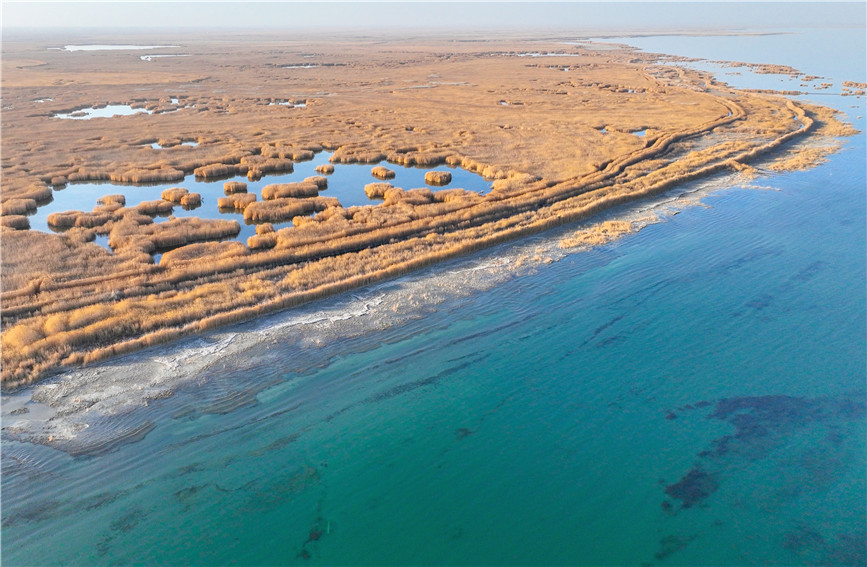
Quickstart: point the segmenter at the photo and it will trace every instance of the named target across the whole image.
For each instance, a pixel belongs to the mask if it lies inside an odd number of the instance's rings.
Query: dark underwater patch
[[[707,413],[706,418],[727,423],[733,428],[733,432],[712,440],[707,448],[698,453],[696,464],[674,484],[665,485],[664,491],[668,498],[662,501],[661,507],[663,514],[670,515],[698,506],[707,506],[707,499],[720,489],[727,476],[734,476],[742,463],[772,458],[798,434],[806,428],[817,428],[815,438],[825,441],[807,451],[801,450],[798,456],[783,464],[797,476],[798,482],[790,488],[794,498],[811,485],[832,486],[841,469],[842,455],[837,454],[852,436],[841,424],[853,421],[863,423],[867,414],[867,392],[858,391],[838,396],[810,398],[784,395],[748,396],[721,399],[715,402],[701,401],[666,410],[663,418],[670,420],[700,412]],[[864,524],[852,526],[852,533],[828,533],[827,526],[798,523],[782,535],[779,545],[808,563],[820,562],[829,565],[867,565],[867,517]],[[668,536],[660,541],[660,549],[654,558],[662,560],[682,549],[691,539],[678,536]],[[823,268],[817,265],[808,275]],[[785,485],[776,489],[786,491]]]
[[[701,467],[696,466],[685,475],[676,483],[669,485],[665,488],[665,492],[673,499],[680,500],[682,509],[687,509],[701,503],[718,490],[719,484],[715,475],[704,471]]]

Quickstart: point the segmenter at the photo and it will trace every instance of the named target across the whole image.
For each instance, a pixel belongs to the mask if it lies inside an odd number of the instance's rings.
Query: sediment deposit
[[[502,242],[591,217],[613,206],[666,191],[678,183],[790,155],[800,139],[833,148],[833,136],[845,132],[831,110],[769,94],[736,91],[701,73],[662,64],[655,57],[630,50],[569,46],[569,67],[558,57],[515,57],[524,52],[563,53],[560,42],[511,38],[378,39],[257,36],[244,41],[191,36],[183,48],[189,57],[143,60],[122,51],[101,53],[55,51],[56,37],[4,44],[2,138],[2,382],[5,388],[26,384],[65,365],[84,364],[347,290]],[[53,185],[73,193],[79,181],[182,183],[189,175],[209,181],[244,174],[251,180],[293,169],[293,163],[324,149],[332,151],[331,164],[387,162],[422,167],[452,166],[479,173],[493,183],[486,196],[456,188],[401,188],[379,182],[357,189],[382,202],[345,208],[336,198],[317,195],[327,187],[321,176],[263,191],[261,200],[242,183],[226,183],[219,207],[243,210],[247,222],[293,222],[279,231],[266,224],[246,243],[218,241],[240,233],[238,222],[184,217],[156,223],[152,215],[171,213],[175,202],[195,207],[195,194],[178,191],[154,201],[132,204],[113,198],[112,186],[93,212],[67,211],[51,219],[64,233],[50,234],[27,230],[25,215],[52,197]],[[56,119],[55,113],[109,103],[146,108],[155,113],[84,120]],[[611,224],[564,243],[581,245],[609,240],[630,227]],[[173,144],[151,149],[149,140],[198,140],[195,147]],[[317,54],[302,71],[290,65],[306,53]],[[307,101],[303,108],[270,104],[288,98]],[[111,251],[91,242],[96,234],[108,234]],[[35,58],[45,63],[34,67],[15,63]],[[334,165],[316,170],[331,175]],[[766,72],[788,72],[768,65]]]

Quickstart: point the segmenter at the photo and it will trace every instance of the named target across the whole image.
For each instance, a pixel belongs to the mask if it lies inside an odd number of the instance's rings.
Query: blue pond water
[[[865,400],[865,258],[865,137],[861,133],[821,167],[758,180],[780,191],[723,189],[669,220],[587,253],[555,254],[557,234],[499,248],[392,282],[93,369],[112,385],[140,364],[165,365],[180,351],[226,347],[170,397],[92,421],[91,431],[150,424],[143,440],[82,457],[17,440],[12,407],[43,411],[26,393],[4,398],[3,477],[3,565],[187,564],[736,565],[862,565],[867,563]],[[863,131],[863,99],[827,96],[821,102],[836,105]],[[516,257],[540,253],[556,261],[513,271]],[[802,36],[766,36],[769,50]],[[855,69],[835,80],[859,80]]]
[[[261,190],[265,185],[300,181],[309,176],[320,175],[315,170],[317,166],[329,163],[331,152],[318,152],[312,160],[295,163],[293,173],[266,176],[257,181],[249,181],[244,175],[216,181],[201,181],[191,175],[182,181],[171,183],[135,186],[106,183],[77,183],[53,192],[53,200],[37,209],[30,217],[31,228],[35,230],[52,231],[47,221],[49,214],[72,210],[90,211],[95,207],[99,198],[109,194],[124,194],[127,206],[134,206],[141,202],[159,199],[163,190],[172,187],[182,187],[202,195],[202,205],[193,209],[185,209],[179,205],[175,206],[171,215],[176,217],[193,216],[204,218],[236,219],[243,227],[236,240],[244,242],[255,233],[255,224],[245,222],[242,212],[220,210],[217,205],[218,199],[225,196],[224,185],[225,181],[242,181],[247,183],[249,193],[255,193],[258,200],[262,200]],[[379,202],[368,199],[364,192],[364,184],[381,181],[370,174],[374,164],[335,164],[335,172],[328,175],[328,188],[320,192],[321,196],[336,197],[344,207],[367,205],[375,205]],[[488,193],[492,184],[479,175],[461,169],[442,165],[435,169],[452,172],[452,180],[449,184],[431,189],[463,188],[470,191]],[[423,177],[428,169],[383,164],[395,172],[395,178],[387,181],[397,187],[408,189],[427,186]],[[291,220],[283,223],[273,223],[276,228],[291,226]],[[167,217],[155,217],[156,222],[165,221]]]
[[[151,111],[141,108],[134,108],[129,105],[108,105],[100,108],[84,108],[67,113],[57,113],[52,116],[62,119],[84,120],[98,118],[110,118],[116,116],[127,116],[137,114],[151,114]]]

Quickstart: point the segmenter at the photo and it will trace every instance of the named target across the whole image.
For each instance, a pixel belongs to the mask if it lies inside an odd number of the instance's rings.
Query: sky
[[[821,2],[679,2],[667,4],[651,2],[393,2],[166,2],[155,0],[147,2],[122,1],[106,2],[52,2],[0,0],[3,30],[29,28],[50,29],[94,28],[108,30],[120,28],[144,31],[148,29],[219,28],[225,29],[364,28],[374,31],[391,28],[436,28],[440,29],[505,28],[640,29],[692,29],[715,28],[748,29],[761,22],[761,28],[819,25],[864,25],[867,5],[863,0],[839,3]]]

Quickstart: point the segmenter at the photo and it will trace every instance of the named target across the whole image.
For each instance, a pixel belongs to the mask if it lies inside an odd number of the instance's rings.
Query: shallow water
[[[134,108],[129,105],[108,105],[100,108],[81,108],[68,113],[55,113],[53,116],[60,119],[85,120],[97,118],[110,118],[116,116],[128,116],[138,114],[152,114],[152,112],[143,108]]]
[[[250,181],[242,175],[211,181],[203,181],[191,175],[179,182],[137,186],[106,183],[75,183],[53,192],[53,200],[37,209],[29,218],[32,230],[53,231],[47,220],[51,213],[75,210],[88,211],[93,209],[100,197],[111,194],[124,194],[127,206],[132,207],[141,202],[159,199],[162,191],[171,187],[183,187],[202,196],[202,206],[187,210],[176,204],[171,215],[177,217],[193,216],[201,218],[216,218],[236,220],[241,224],[241,231],[235,239],[246,243],[247,238],[255,234],[255,223],[246,223],[242,212],[220,210],[217,206],[218,198],[225,196],[224,185],[225,181],[242,181],[247,183],[248,192],[257,194],[257,200],[262,201],[261,189],[266,185],[301,181],[307,177],[319,175],[315,170],[318,165],[328,164],[331,152],[322,152],[314,155],[312,160],[295,163],[293,173],[267,175],[256,181]],[[429,187],[434,190],[460,188],[485,194],[490,190],[492,184],[479,175],[459,168],[442,165],[435,168],[407,167],[385,163],[386,167],[395,172],[395,178],[386,181],[397,187],[408,188]],[[379,201],[368,199],[364,192],[364,184],[382,181],[370,175],[375,164],[335,164],[335,172],[327,175],[328,187],[319,194],[325,197],[336,197],[343,207],[370,205],[376,205]],[[446,170],[452,173],[452,181],[446,185],[434,187],[427,186],[423,175],[432,169]],[[273,223],[276,228],[291,226],[291,220],[281,223]],[[195,142],[183,142],[181,146],[189,146],[192,152]],[[169,217],[158,217],[154,219],[160,223]],[[163,149],[157,144],[155,151]]]
[[[125,50],[147,50],[154,49],[179,47],[175,45],[138,45],[116,44],[84,44],[80,45],[66,45],[61,49],[68,52],[85,51]]]
[[[729,188],[704,199],[708,207],[693,207],[606,247],[563,256],[545,235],[287,313],[97,367],[105,390],[139,359],[180,371],[188,362],[171,357],[187,351],[201,364],[205,352],[217,353],[170,397],[95,420],[88,429],[113,428],[144,439],[77,458],[48,447],[14,440],[12,406],[47,411],[25,393],[3,399],[3,565],[184,564],[282,564],[861,565],[867,563],[865,377],[867,245],[865,241],[865,136],[861,133],[821,167],[755,181],[778,191]],[[850,109],[852,98],[828,98],[864,129],[863,109]],[[535,251],[557,261],[508,271]],[[231,355],[231,345],[253,335],[259,340]]]

